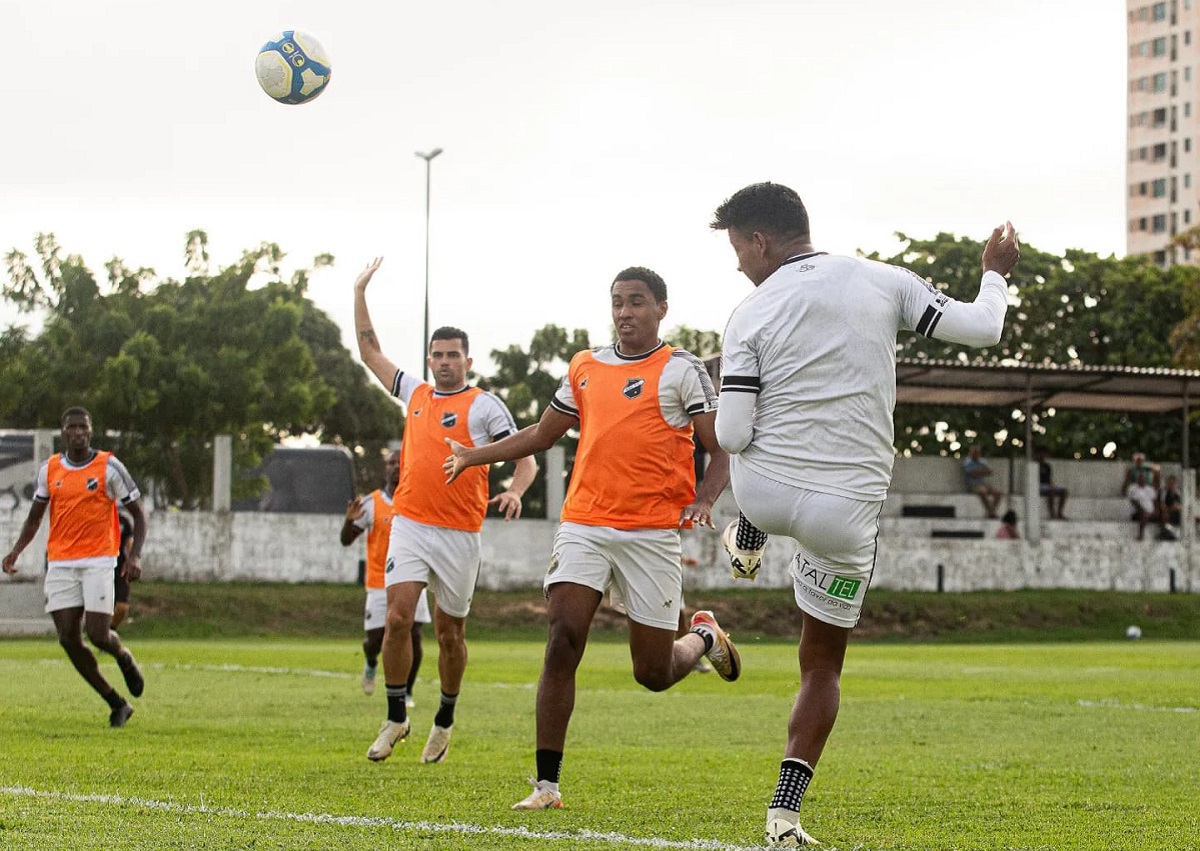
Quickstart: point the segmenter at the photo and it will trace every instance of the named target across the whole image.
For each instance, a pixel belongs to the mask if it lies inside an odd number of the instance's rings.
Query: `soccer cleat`
[[[769,846],[790,847],[811,847],[820,846],[819,842],[805,832],[800,825],[781,818],[772,818],[767,821],[766,832],[766,841]]]
[[[714,636],[712,646],[705,655],[721,678],[727,681],[736,681],[740,675],[740,656],[736,647],[725,631],[721,629],[711,611],[696,611],[691,620],[691,628],[694,632],[697,626],[707,627]]]
[[[761,545],[756,549],[738,547],[737,534],[740,521],[735,520],[728,525],[722,534],[722,542],[730,560],[731,573],[734,579],[753,581],[757,576],[765,549],[766,536],[759,533],[762,539]]]
[[[396,743],[406,739],[411,729],[411,722],[407,720],[403,722],[396,722],[385,720],[375,740],[367,752],[367,758],[373,761],[381,761],[387,759],[391,754]]]
[[[128,702],[124,702],[122,705],[114,709],[110,713],[109,725],[113,728],[119,728],[123,727],[134,712],[134,708]]]
[[[132,696],[139,697],[143,694],[145,685],[144,678],[131,652],[126,648],[122,656],[117,657],[118,666],[122,673],[126,685]]]
[[[712,667],[701,658],[694,667],[693,671],[696,673],[706,674],[712,672]]]
[[[415,701],[411,694],[407,694],[405,698],[405,702],[406,708],[411,709],[416,706]]]
[[[440,727],[434,723],[421,756],[421,763],[437,763],[445,760],[449,747],[452,727]]]
[[[364,667],[361,681],[363,693],[368,696],[374,695],[375,690],[376,668]]]
[[[513,805],[512,810],[539,810],[563,807],[560,793],[550,788],[544,781],[540,781],[529,778],[533,786],[533,791],[529,796]]]

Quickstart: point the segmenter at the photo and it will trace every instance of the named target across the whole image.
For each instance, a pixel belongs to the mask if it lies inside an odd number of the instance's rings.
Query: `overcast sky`
[[[208,231],[214,261],[225,265],[262,240],[279,243],[293,269],[328,251],[338,263],[315,276],[310,296],[352,336],[352,280],[372,256],[387,257],[368,294],[384,351],[403,367],[421,369],[426,166],[413,152],[446,149],[432,165],[431,322],[466,328],[476,357],[513,343],[526,346],[534,330],[548,323],[588,329],[595,344],[609,340],[608,283],[626,265],[647,265],[665,276],[671,294],[665,329],[680,324],[719,331],[747,288],[724,235],[707,229],[713,209],[738,187],[764,179],[799,190],[809,209],[817,248],[837,253],[895,249],[894,231],[927,238],[942,230],[979,239],[1007,217],[1029,244],[1053,252],[1076,246],[1105,255],[1124,252],[1125,10],[1119,0],[1015,0],[987,4],[949,0],[836,2],[724,0],[673,2],[532,0],[408,3],[212,0],[203,4],[118,0],[0,0],[0,30],[5,38],[4,131],[0,138],[0,248],[32,252],[35,233],[52,232],[103,280],[103,263],[114,255],[167,277],[182,277],[184,235],[194,227]],[[252,74],[256,51],[276,30],[305,29],[325,43],[334,71],[328,91],[307,106],[280,106],[260,91]],[[29,321],[0,305],[0,324]]]

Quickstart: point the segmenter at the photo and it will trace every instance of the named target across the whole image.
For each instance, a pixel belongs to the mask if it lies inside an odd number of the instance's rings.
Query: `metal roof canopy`
[[[1026,455],[1032,454],[1031,411],[1052,408],[1120,412],[1155,413],[1181,412],[1183,420],[1182,461],[1185,468],[1189,466],[1187,433],[1191,386],[1200,387],[1200,371],[1120,366],[1064,366],[1053,364],[993,364],[903,358],[897,360],[897,404],[1022,408],[1026,413]]]
[[[1200,371],[1114,366],[1063,366],[1052,364],[1023,364],[1005,365],[905,358],[897,361],[897,403],[983,407],[1022,407],[1077,409],[1147,413],[1166,413],[1188,408],[1190,386],[1200,387]]]

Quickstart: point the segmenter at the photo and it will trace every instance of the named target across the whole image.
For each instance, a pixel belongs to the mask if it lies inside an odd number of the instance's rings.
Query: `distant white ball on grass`
[[[297,30],[286,30],[274,36],[263,45],[256,58],[255,71],[260,87],[271,97],[279,102],[292,105],[306,103],[318,97],[326,88],[331,77],[331,68],[327,53],[319,41],[310,34]]]
[[[1142,638],[1142,631],[1140,627],[1136,625],[1131,625],[1126,628],[1125,637],[1130,640],[1136,640]]]

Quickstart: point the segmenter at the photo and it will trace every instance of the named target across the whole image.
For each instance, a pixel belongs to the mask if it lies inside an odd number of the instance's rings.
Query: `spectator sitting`
[[[1046,448],[1038,448],[1036,455],[1039,467],[1039,493],[1047,498],[1050,519],[1065,520],[1063,509],[1068,493],[1066,488],[1053,483],[1052,468],[1047,459],[1048,454]]]
[[[1178,535],[1177,531],[1181,525],[1182,503],[1182,495],[1179,488],[1178,478],[1172,475],[1167,477],[1165,486],[1160,497],[1160,504],[1163,515],[1163,520],[1172,539],[1177,539]]]
[[[1007,510],[1001,519],[1001,524],[997,530],[995,538],[1000,539],[1019,539],[1020,535],[1017,526],[1017,517],[1016,512],[1012,510]]]
[[[997,519],[997,508],[1002,497],[1001,493],[995,490],[987,481],[992,474],[992,469],[982,458],[981,449],[977,444],[970,447],[968,457],[963,459],[962,466],[965,490],[969,493],[974,493],[979,496],[989,519]]]
[[[1146,525],[1150,522],[1157,522],[1162,528],[1164,524],[1158,490],[1147,483],[1147,476],[1145,470],[1137,470],[1134,483],[1127,488],[1126,495],[1134,509],[1132,519],[1139,523],[1137,540],[1143,540]]]
[[[1161,469],[1159,465],[1147,462],[1145,454],[1141,452],[1133,452],[1131,458],[1131,464],[1126,470],[1121,493],[1125,496],[1129,487],[1136,482],[1137,473],[1140,471],[1145,473],[1145,483],[1157,490],[1162,486],[1161,477]]]

